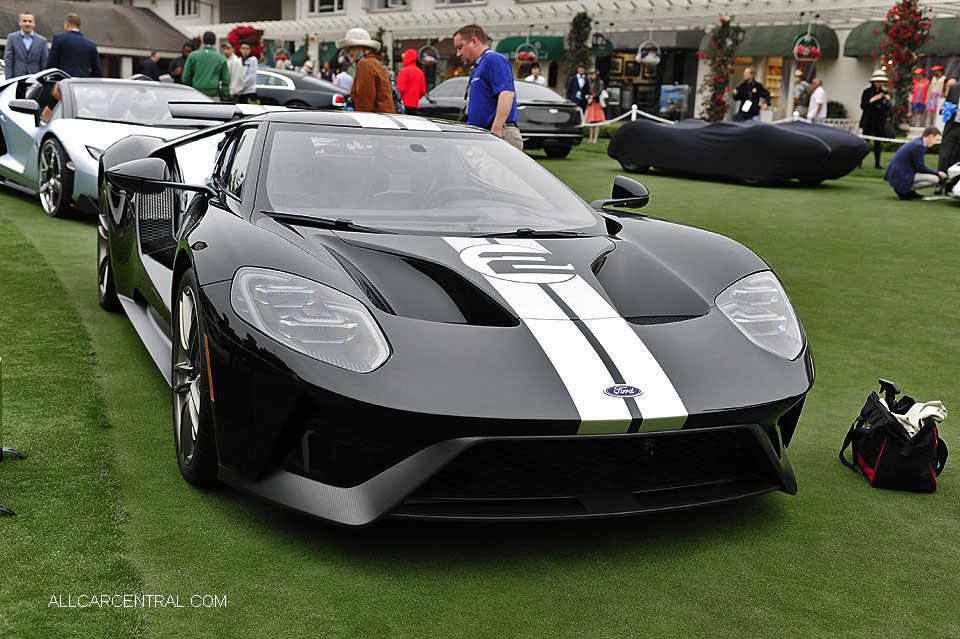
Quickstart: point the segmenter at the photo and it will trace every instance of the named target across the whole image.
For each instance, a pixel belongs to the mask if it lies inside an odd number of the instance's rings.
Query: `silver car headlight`
[[[780,282],[771,271],[763,271],[745,277],[734,283],[717,296],[716,305],[748,339],[761,348],[789,360],[795,359],[803,349],[803,338],[796,314]]]
[[[261,268],[243,267],[234,276],[231,287],[231,305],[235,312],[253,327],[284,345],[311,358],[354,372],[365,373],[373,371],[385,362],[390,353],[388,342],[372,315],[360,301],[339,291],[314,281],[288,273]]]

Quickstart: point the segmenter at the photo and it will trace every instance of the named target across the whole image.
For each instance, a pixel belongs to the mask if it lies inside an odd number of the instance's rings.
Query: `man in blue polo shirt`
[[[476,65],[469,82],[467,112],[469,124],[487,129],[521,150],[524,146],[517,123],[518,118],[512,65],[505,56],[490,49],[487,37],[482,28],[476,25],[467,25],[458,30],[454,36],[455,53],[468,65]]]

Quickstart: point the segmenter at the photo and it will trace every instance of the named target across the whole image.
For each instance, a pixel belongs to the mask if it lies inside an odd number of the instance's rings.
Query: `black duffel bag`
[[[875,392],[871,392],[859,415],[854,421],[846,436],[839,456],[844,465],[852,469],[859,466],[872,487],[927,493],[935,492],[937,488],[937,478],[943,470],[948,454],[947,447],[939,435],[935,420],[928,417],[912,438]],[[887,405],[892,407],[892,411],[903,415],[915,404],[914,398],[904,395],[897,401],[896,396],[900,392],[895,383],[879,380]],[[845,451],[852,444],[853,462],[845,459]]]

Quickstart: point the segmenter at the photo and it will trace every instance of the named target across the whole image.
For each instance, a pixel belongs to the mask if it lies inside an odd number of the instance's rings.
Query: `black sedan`
[[[571,147],[581,143],[584,129],[583,115],[579,108],[549,88],[530,82],[515,80],[518,110],[518,126],[522,135],[525,150],[544,149],[548,157],[562,158],[569,154]],[[464,96],[467,82],[467,77],[456,77],[441,83],[419,101],[419,115],[457,120],[465,104]]]
[[[102,157],[98,263],[100,305],[124,310],[171,386],[176,457],[184,479],[199,486],[216,480],[315,517],[349,526],[364,526],[384,517],[472,520],[577,519],[673,510],[798,488],[786,453],[814,376],[810,347],[777,275],[752,250],[714,233],[609,208],[644,206],[649,195],[641,183],[618,176],[611,199],[586,203],[529,156],[479,128],[412,117],[348,112],[284,111],[237,120],[169,142],[135,135],[113,144]]]
[[[302,107],[343,109],[346,105],[350,92],[334,84],[307,74],[277,69],[257,69],[256,89],[257,95],[262,104],[295,107]]]

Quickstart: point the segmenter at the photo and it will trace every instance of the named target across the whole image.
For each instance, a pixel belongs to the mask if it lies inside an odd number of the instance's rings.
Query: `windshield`
[[[523,152],[488,134],[423,134],[408,132],[374,132],[349,128],[271,124],[264,154],[266,163],[261,173],[257,207],[262,210],[347,220],[383,230],[446,233],[509,233],[521,228],[541,231],[598,230],[601,220],[585,202]]]
[[[171,117],[168,105],[169,101],[211,102],[210,98],[196,91],[180,88],[151,85],[100,83],[78,83],[71,86],[77,118],[115,121],[136,124],[182,127],[208,123]]]

